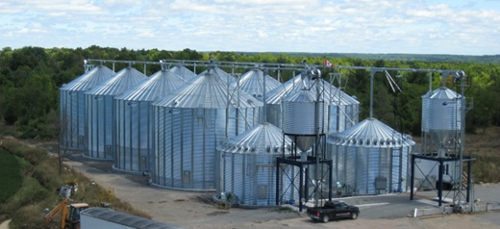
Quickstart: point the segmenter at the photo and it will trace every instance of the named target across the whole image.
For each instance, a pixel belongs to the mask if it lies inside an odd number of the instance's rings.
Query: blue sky
[[[500,0],[349,0],[168,0],[164,1],[140,0],[3,0],[0,3],[0,47],[19,48],[25,46],[84,48],[93,45],[116,48],[181,50],[187,48],[199,51],[297,52],[376,53],[454,54],[465,55],[489,55],[500,54]]]

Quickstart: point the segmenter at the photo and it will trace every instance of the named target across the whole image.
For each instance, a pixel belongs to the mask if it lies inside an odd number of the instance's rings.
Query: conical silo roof
[[[385,124],[374,118],[369,118],[362,121],[340,133],[331,136],[330,140],[333,144],[345,146],[356,146],[370,148],[383,148],[392,147],[392,148],[404,146],[411,146],[416,144],[408,135],[403,135]]]
[[[248,71],[243,74],[239,78],[234,80],[232,84],[235,87],[239,85],[239,88],[244,91],[253,96],[258,98],[262,98],[264,90],[263,91],[264,81],[264,71],[257,69],[253,69]],[[266,80],[265,85],[266,89],[266,93],[281,85],[281,83],[272,77],[266,74],[265,77]]]
[[[204,75],[209,73],[214,75],[219,78],[225,83],[231,83],[235,78],[225,71],[218,67],[211,67],[206,70],[200,73],[199,75]]]
[[[181,108],[202,108],[217,109],[238,108],[251,108],[263,106],[263,103],[250,95],[242,91],[238,91],[228,88],[227,83],[223,81],[218,73],[212,71],[208,71],[189,81],[187,85],[185,85],[170,94],[166,97],[152,104],[158,106]]]
[[[180,65],[176,65],[169,69],[171,71],[182,78],[183,79],[187,81],[188,81],[191,79],[196,77],[197,75],[193,72],[184,66]]]
[[[126,90],[136,85],[143,80],[147,78],[144,74],[135,69],[131,67],[126,67],[118,72],[111,78],[103,82],[91,90],[86,94],[101,95],[118,95],[122,93]]]
[[[116,97],[116,99],[124,100],[143,101],[153,101],[175,90],[180,87],[187,82],[178,75],[171,71],[167,70],[160,70],[148,78],[137,85],[129,89],[122,95]]]
[[[428,97],[431,99],[438,99],[449,100],[463,97],[458,93],[448,88],[444,87],[441,87],[431,92],[431,94],[427,93],[421,97],[424,97],[422,98]]]
[[[106,80],[113,76],[115,74],[112,70],[107,67],[103,65],[98,65],[93,68],[87,72],[61,87],[61,90],[82,91],[85,91]]]
[[[280,104],[282,99],[288,95],[293,91],[299,90],[301,87],[302,83],[302,79],[300,74],[280,85],[266,94],[266,103],[269,104]]]
[[[264,124],[259,124],[249,129],[237,136],[228,140],[219,150],[229,152],[238,153],[261,154],[283,154],[283,135],[282,130],[275,126],[270,123],[262,123]],[[291,141],[289,137],[285,136],[285,146],[288,152],[291,145]]]

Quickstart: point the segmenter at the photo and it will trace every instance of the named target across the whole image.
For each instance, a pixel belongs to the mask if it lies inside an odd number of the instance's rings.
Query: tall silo
[[[229,140],[218,147],[216,161],[216,165],[219,170],[217,174],[219,175],[217,189],[218,194],[223,192],[232,194],[233,198],[238,204],[254,206],[266,206],[275,205],[276,201],[276,158],[281,155],[290,155],[291,140],[283,135],[282,130],[269,123],[263,123],[256,126]],[[286,165],[282,165],[287,173],[281,173],[280,181],[284,184],[282,188],[285,193],[284,198],[288,200],[298,200],[298,192],[291,188],[289,177],[293,177],[292,170],[292,166]]]
[[[339,132],[353,125],[359,121],[359,111],[360,103],[354,98],[322,79],[317,83],[312,83],[310,79],[299,74],[268,93],[266,101],[266,120],[280,128],[283,128],[283,107],[282,103],[283,99],[292,94],[303,89],[304,87],[308,88],[312,93],[316,93],[319,90],[321,97],[327,106],[325,108],[325,120],[328,124],[325,128],[325,134],[331,134]]]
[[[128,89],[137,84],[141,81],[147,78],[144,74],[129,66],[119,71],[111,78],[103,82],[86,93],[85,94],[85,100],[87,109],[85,119],[86,123],[87,141],[87,149],[84,156],[95,159],[113,160],[114,158],[116,139],[116,109],[114,97],[121,94]]]
[[[60,89],[60,113],[61,135],[62,139],[61,143],[61,147],[65,147],[75,149],[85,149],[85,110],[86,110],[84,93],[86,92],[103,81],[113,76],[114,72],[110,69],[103,65],[98,65],[67,84],[64,84]]]
[[[114,168],[126,171],[138,172],[149,171],[153,156],[152,154],[153,150],[154,119],[153,110],[151,104],[158,99],[184,85],[186,81],[173,72],[166,69],[162,69],[137,85],[129,89],[119,96],[115,96],[116,104],[117,135],[116,148],[117,146]]]
[[[409,174],[408,167],[408,159],[413,147],[415,143],[410,136],[399,133],[385,124],[374,118],[369,118],[362,121],[340,133],[335,134],[330,136],[327,141],[328,146],[327,155],[333,161],[333,182],[339,182],[347,184],[356,194],[374,194],[397,191],[403,191],[407,189],[407,182]]]
[[[264,92],[263,88],[265,83],[265,91],[267,93],[282,84],[272,77],[266,74],[260,69],[251,69],[243,74],[238,78],[233,81],[232,86],[235,87],[239,87],[243,91],[249,94],[262,101],[263,100]],[[265,82],[264,81],[265,78]]]
[[[246,93],[229,88],[227,81],[227,76],[221,76],[212,66],[207,71],[190,81],[185,85],[159,101],[153,103],[155,119],[155,155],[152,181],[154,185],[171,188],[198,190],[215,190],[215,168],[216,146],[227,139],[243,132],[258,123],[263,104],[259,101]]]
[[[197,75],[193,72],[184,66],[182,65],[176,65],[172,67],[171,66],[170,71],[171,71],[182,78],[183,79],[187,82],[188,81],[196,77]]]

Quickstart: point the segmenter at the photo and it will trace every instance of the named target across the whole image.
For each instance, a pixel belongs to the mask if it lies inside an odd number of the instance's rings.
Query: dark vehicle
[[[313,219],[317,221],[321,221],[325,223],[332,219],[346,218],[357,219],[359,212],[359,208],[354,206],[347,205],[346,203],[338,201],[327,201],[323,207],[312,207],[307,209],[307,215]]]

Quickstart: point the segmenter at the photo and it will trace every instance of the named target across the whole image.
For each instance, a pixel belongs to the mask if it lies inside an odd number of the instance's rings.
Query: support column
[[[415,158],[413,154],[411,154],[411,169],[410,192],[410,200],[413,200],[414,196],[414,181],[415,165]]]
[[[442,206],[442,201],[443,183],[443,175],[444,169],[443,160],[441,160],[439,161],[438,180],[438,206]]]

